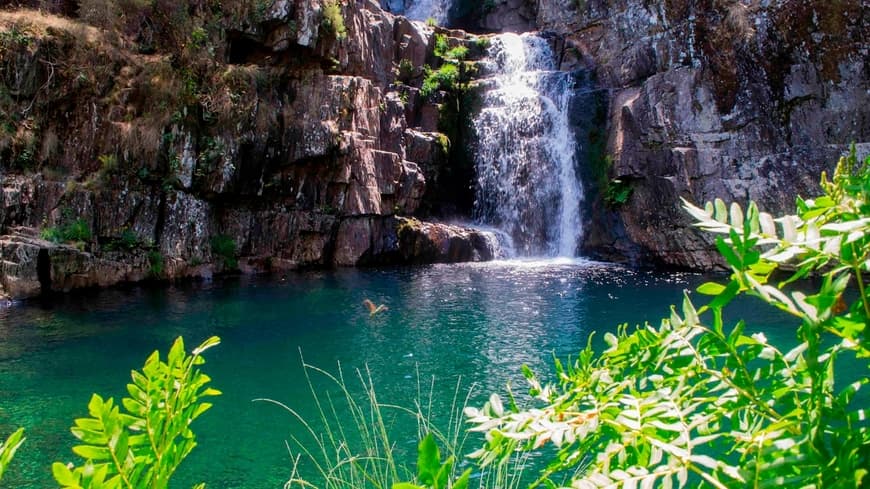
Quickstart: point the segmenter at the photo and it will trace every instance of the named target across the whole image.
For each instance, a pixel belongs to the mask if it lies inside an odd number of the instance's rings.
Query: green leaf
[[[524,377],[529,380],[536,378],[534,374],[528,365],[524,364],[522,365],[521,366],[521,372]]]
[[[718,250],[729,265],[736,270],[742,270],[742,262],[730,245],[728,245],[722,237],[717,237],[715,242]]]
[[[440,459],[440,453],[436,443],[433,433],[428,433],[420,442],[418,448],[418,479],[425,485],[433,485],[437,474],[441,466]]]
[[[712,282],[707,282],[698,287],[697,290],[700,294],[714,296],[718,295],[725,291],[726,287],[720,284]]]
[[[392,489],[426,489],[426,487],[413,484],[409,482],[398,482],[400,483],[395,483],[392,485]]]
[[[731,280],[722,292],[717,295],[713,301],[708,305],[714,309],[720,309],[729,303],[736,297],[740,290],[740,284],[735,280]]]
[[[472,471],[471,468],[467,468],[462,474],[452,485],[452,489],[467,489],[469,483],[470,477]]]
[[[74,487],[78,485],[78,479],[68,467],[64,464],[56,461],[52,466],[52,472],[55,479],[61,486],[68,487]]]
[[[181,365],[185,356],[183,339],[180,337],[178,337],[173,344],[168,355],[167,360],[167,365],[172,366]]]
[[[723,223],[727,223],[728,217],[728,210],[726,204],[721,199],[717,198],[714,201],[714,210],[715,208],[714,216],[715,220]]]
[[[111,454],[109,448],[89,445],[79,445],[74,447],[73,448],[73,452],[86,459],[97,461],[111,460]]]
[[[167,487],[169,480],[179,465],[196,445],[195,436],[189,425],[212,406],[202,398],[221,394],[206,385],[212,380],[195,366],[205,363],[201,356],[185,354],[183,339],[178,338],[174,343],[165,363],[160,360],[160,354],[157,350],[147,358],[142,370],[130,373],[134,383],[126,385],[131,397],[123,398],[117,406],[112,398],[104,399],[94,393],[88,404],[89,418],[77,419],[71,432],[85,443],[73,448],[73,452],[85,460],[84,465],[69,471],[75,476],[81,476],[81,487],[91,489],[103,488],[110,489],[121,488],[122,478],[137,488]],[[214,336],[198,347],[200,352],[220,342]],[[54,467],[57,476],[69,481],[68,475],[62,468]]]
[[[15,453],[25,441],[23,428],[20,428],[12,433],[0,446],[0,479],[2,479],[4,473],[14,457]]]

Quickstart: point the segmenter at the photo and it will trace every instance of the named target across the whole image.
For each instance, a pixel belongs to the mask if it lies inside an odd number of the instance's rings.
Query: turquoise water
[[[281,488],[291,471],[285,442],[301,428],[284,409],[252,399],[271,398],[308,414],[313,408],[299,353],[307,362],[335,373],[339,361],[346,372],[368,367],[382,402],[412,406],[420,379],[435,378],[434,411],[446,411],[459,378],[465,387],[476,383],[471,402],[480,405],[490,392],[503,390],[507,381],[523,390],[519,367],[524,363],[547,373],[553,353],[561,358],[578,352],[592,332],[612,331],[619,323],[657,322],[680,297],[706,279],[699,275],[636,271],[610,265],[565,260],[453,265],[373,270],[358,269],[296,273],[275,279],[227,279],[208,283],[156,288],[136,287],[60,297],[0,310],[0,434],[5,435],[19,425],[27,428],[27,440],[3,481],[6,487],[51,487],[50,464],[54,461],[72,461],[70,426],[74,418],[84,416],[90,394],[121,397],[131,369],[138,368],[153,349],[167,350],[174,338],[182,334],[190,347],[212,334],[220,336],[223,344],[207,352],[205,370],[224,393],[194,426],[200,443],[182,467],[172,487],[183,488],[202,480],[211,488]],[[793,337],[791,328],[780,323],[783,318],[752,302],[743,302],[733,311],[734,317],[749,317],[769,336]],[[412,451],[417,433],[397,420],[398,442]],[[390,309],[372,318],[361,304],[366,297]]]

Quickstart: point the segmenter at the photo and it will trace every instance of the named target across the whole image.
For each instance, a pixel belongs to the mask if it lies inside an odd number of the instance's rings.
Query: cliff
[[[600,196],[589,213],[594,218],[584,246],[589,254],[637,263],[704,269],[719,266],[710,238],[692,230],[689,218],[681,209],[679,197],[699,204],[717,198],[744,203],[750,199],[769,212],[792,211],[796,195],[811,196],[818,194],[818,179],[854,141],[863,155],[870,151],[870,66],[867,61],[870,35],[866,1],[790,0],[752,1],[720,0],[646,2],[638,0],[538,0],[537,28],[556,31],[566,38],[562,69],[586,68],[594,72],[599,88],[608,92],[607,103],[601,110],[602,133],[593,134],[590,144],[599,146],[588,162],[592,183]]]
[[[422,166],[430,175],[430,195],[451,181],[430,174],[445,160],[449,142],[437,132],[437,107],[418,96],[418,90],[396,81],[400,61],[418,68],[431,61],[434,28],[385,13],[375,4],[364,0],[343,4],[303,0],[278,0],[267,5],[225,2],[220,7],[184,2],[154,2],[153,10],[101,11],[99,2],[82,1],[76,10],[61,3],[55,10],[75,10],[78,19],[21,8],[0,12],[0,131],[0,293],[17,299],[45,292],[155,278],[206,277],[221,271],[279,271],[297,267],[470,260],[492,257],[487,237],[465,228],[398,219],[416,213],[428,186]],[[426,202],[427,212],[437,211],[438,202]],[[421,77],[420,68],[406,77]]]
[[[26,0],[0,14],[0,294],[13,297],[152,278],[206,277],[225,271],[279,271],[302,266],[335,266],[491,259],[493,236],[424,219],[470,215],[474,186],[463,121],[475,104],[458,93],[420,94],[425,65],[439,66],[434,51],[436,32],[479,59],[484,44],[475,36],[393,16],[382,8],[409,8],[415,1],[329,0],[115,2],[103,0]],[[861,154],[870,152],[870,104],[867,5],[860,0],[664,0],[496,0],[481,3],[453,2],[447,21],[475,32],[546,30],[564,71],[575,71],[584,88],[571,107],[587,194],[584,254],[633,264],[708,269],[720,266],[710,240],[692,229],[678,199],[755,201],[769,213],[791,209],[795,195],[815,195],[818,175],[855,141]]]

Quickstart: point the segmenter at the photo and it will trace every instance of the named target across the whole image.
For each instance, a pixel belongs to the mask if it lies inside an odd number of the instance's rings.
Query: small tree
[[[865,337],[870,311],[865,281],[870,269],[870,157],[860,164],[853,150],[838,162],[832,181],[822,174],[822,197],[810,200],[797,199],[797,214],[774,218],[750,203],[747,209],[718,200],[703,209],[684,203],[699,228],[718,234],[715,245],[733,271],[727,284],[705,283],[697,291],[713,299],[699,309],[688,299],[656,328],[648,324],[630,331],[625,325],[615,334],[604,335],[609,348],[598,355],[589,344],[571,365],[556,364],[558,383],[544,386],[528,368],[523,370],[540,405],[532,407],[505,406],[496,394],[480,409],[465,410],[476,431],[486,432],[486,445],[472,455],[488,465],[551,444],[558,450],[536,483],[580,488],[677,486],[846,488],[870,484],[870,424],[864,402],[856,401],[857,392],[866,384],[870,354]],[[788,349],[770,343],[762,332],[746,335],[747,323],[725,324],[721,311],[738,295],[750,295],[795,317],[798,346]],[[846,381],[835,366],[844,358],[858,365],[854,380]],[[810,274],[820,276],[814,293],[805,293],[812,284],[793,285]],[[775,271],[788,270],[788,279],[771,286]]]

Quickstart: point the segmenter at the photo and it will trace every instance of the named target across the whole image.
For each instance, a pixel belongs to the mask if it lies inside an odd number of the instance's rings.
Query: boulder
[[[439,223],[425,222],[410,218],[396,218],[396,231],[398,239],[398,251],[403,261],[410,264],[429,263],[444,263],[488,261],[497,258],[499,253],[498,242],[496,238],[492,233],[464,226]]]

